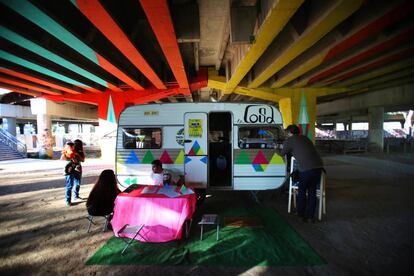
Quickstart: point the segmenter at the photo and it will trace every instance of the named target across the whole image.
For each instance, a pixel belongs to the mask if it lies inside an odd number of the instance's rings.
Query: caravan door
[[[185,141],[184,148],[185,158],[184,163],[185,179],[185,183],[190,186],[200,188],[206,188],[207,186],[208,159],[207,155],[208,151],[207,128],[207,114],[199,112],[193,112],[184,114],[184,135]]]

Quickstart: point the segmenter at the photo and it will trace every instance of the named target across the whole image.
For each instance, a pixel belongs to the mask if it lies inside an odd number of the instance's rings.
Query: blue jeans
[[[81,180],[81,175],[76,173],[77,174],[73,173],[65,176],[66,180],[66,187],[65,198],[66,202],[71,202],[71,198],[72,188],[74,185],[74,196],[75,198],[79,197],[79,193]]]
[[[299,215],[305,218],[309,219],[313,219],[315,214],[316,204],[316,193],[317,185],[319,184],[320,180],[321,173],[321,169],[313,169],[307,171],[299,172],[298,198],[297,207],[297,211]]]

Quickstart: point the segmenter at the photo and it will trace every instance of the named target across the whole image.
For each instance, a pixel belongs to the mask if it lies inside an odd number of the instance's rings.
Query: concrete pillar
[[[53,158],[53,139],[51,131],[51,117],[50,115],[42,114],[37,114],[37,126],[38,132],[37,134],[38,142],[37,146],[40,158]]]
[[[348,130],[348,123],[344,122],[342,123],[344,127],[344,131]]]
[[[15,137],[16,137],[16,118],[12,117],[7,117],[3,118],[3,126],[6,126],[5,129],[7,131]]]
[[[384,142],[384,132],[383,128],[384,118],[384,107],[382,106],[377,106],[373,107],[369,107],[368,112],[369,127],[368,134],[368,139],[369,147],[370,151],[379,152],[383,152]]]

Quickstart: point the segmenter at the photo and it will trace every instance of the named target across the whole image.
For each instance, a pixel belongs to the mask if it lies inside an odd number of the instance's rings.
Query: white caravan
[[[119,116],[116,149],[116,173],[119,184],[125,188],[133,184],[152,184],[151,173],[151,162],[156,159],[161,160],[164,169],[170,170],[173,175],[183,177],[186,185],[191,187],[205,189],[238,190],[260,190],[275,189],[281,186],[285,179],[286,169],[283,159],[274,152],[275,145],[281,138],[283,126],[280,113],[276,107],[267,104],[227,103],[172,103],[170,104],[159,104],[139,105],[127,107]]]

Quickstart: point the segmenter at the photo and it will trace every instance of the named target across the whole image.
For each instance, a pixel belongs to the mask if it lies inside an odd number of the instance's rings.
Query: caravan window
[[[275,148],[277,142],[281,137],[281,132],[280,128],[276,127],[239,127],[239,148],[246,149],[271,149]]]
[[[162,135],[161,128],[123,128],[123,147],[126,149],[157,149],[161,148],[161,143]]]

